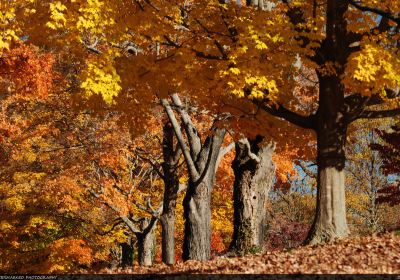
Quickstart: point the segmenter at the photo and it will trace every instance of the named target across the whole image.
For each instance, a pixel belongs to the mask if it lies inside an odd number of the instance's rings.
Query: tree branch
[[[382,118],[391,117],[395,116],[400,115],[400,108],[396,108],[398,109],[385,110],[381,111],[364,111],[356,118],[359,119],[365,119]]]
[[[246,151],[249,157],[253,160],[258,163],[260,163],[260,161],[261,161],[259,157],[251,151],[251,146],[249,140],[246,138],[242,138],[244,139],[239,140],[239,142],[245,145],[246,149]]]
[[[177,109],[181,116],[182,121],[184,125],[185,132],[186,132],[189,143],[191,154],[192,157],[195,162],[202,148],[201,141],[196,128],[192,122],[190,117],[189,115],[184,108],[182,103],[178,95],[179,94],[174,93],[171,97],[173,101],[175,106],[177,106]]]
[[[165,179],[164,175],[161,170],[160,165],[156,164],[148,157],[143,156],[139,154],[137,154],[140,159],[141,157],[141,159],[146,161],[152,166],[154,171],[156,172],[159,177],[160,175],[160,178],[164,180]]]
[[[350,4],[359,10],[366,12],[371,12],[379,15],[385,18],[389,19],[393,21],[398,25],[400,25],[400,18],[395,16],[389,12],[386,12],[377,8],[365,6],[361,5],[360,2],[354,1],[350,1]]]
[[[315,115],[306,116],[302,116],[298,114],[287,109],[281,105],[278,106],[280,107],[271,107],[267,105],[263,102],[261,102],[257,100],[253,100],[254,105],[255,104],[268,113],[276,117],[282,118],[283,119],[293,124],[306,129],[315,129],[314,118],[315,120]]]
[[[350,123],[358,119],[363,112],[367,106],[382,105],[386,103],[387,101],[377,94],[370,96],[363,96],[359,94],[353,94],[345,97],[344,108],[347,115],[347,122]],[[400,91],[398,88],[394,89],[389,88],[385,88],[387,99],[393,100],[400,97]]]
[[[226,128],[218,128],[213,125],[211,129],[212,135],[208,136],[203,146],[200,154],[198,160],[197,165],[201,173],[199,180],[200,182],[204,178],[209,171],[216,171],[216,165],[221,146],[226,133]]]
[[[151,203],[151,200],[149,196],[146,201],[146,206],[143,205],[138,203],[134,202],[133,203],[137,208],[149,214],[154,218],[158,219],[160,216],[162,212],[163,208],[163,203],[160,203],[156,210],[154,209]]]
[[[196,181],[200,176],[193,159],[191,156],[190,151],[185,142],[179,125],[174,113],[169,102],[165,99],[161,99],[161,103],[165,110],[173,127],[178,141],[182,150],[185,160],[187,164],[189,173],[192,178],[192,180]]]
[[[305,174],[309,176],[310,178],[317,179],[317,175],[313,173],[313,172],[309,170],[309,166],[308,166],[302,161],[300,161],[297,163],[299,167],[303,170]]]
[[[120,218],[128,227],[132,232],[136,234],[141,232],[131,220],[126,216],[120,214],[121,212],[118,208],[103,200],[102,202],[108,207],[118,214]],[[92,195],[98,199],[100,199],[100,195],[95,192],[91,189],[88,189],[88,190]]]

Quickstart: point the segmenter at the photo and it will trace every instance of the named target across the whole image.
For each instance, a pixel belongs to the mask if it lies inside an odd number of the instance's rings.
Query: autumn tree
[[[56,139],[62,129],[60,113],[69,105],[58,91],[64,83],[55,70],[57,63],[53,55],[34,47],[21,45],[2,52],[1,59],[2,71],[0,75],[2,100],[1,105],[2,133],[1,146],[2,150],[1,187],[1,235],[3,241],[1,245],[1,270],[5,272],[16,271],[23,273],[41,272],[48,273],[68,271],[77,266],[89,266],[95,257],[95,253],[100,253],[107,241],[99,235],[95,236],[99,226],[82,217],[70,216],[67,209],[75,207],[67,193],[75,187],[72,183],[68,188],[60,190],[60,185],[52,181],[58,174],[61,162],[53,160],[63,152]],[[97,242],[97,250],[92,242],[86,238],[90,233]],[[61,182],[71,183],[60,175]],[[85,205],[81,203],[81,211],[85,212]],[[73,195],[79,196],[79,191]],[[53,152],[58,154],[55,158]]]
[[[185,184],[179,182],[179,175],[178,171],[181,155],[181,149],[179,143],[176,142],[173,128],[170,122],[165,120],[162,129],[162,158],[156,159],[154,156],[154,151],[146,151],[145,147],[141,148],[136,148],[139,156],[148,161],[155,169],[155,170],[162,179],[164,183],[164,188],[162,213],[160,217],[162,228],[162,261],[168,264],[174,264],[176,259],[175,254],[175,213],[178,193],[186,188]],[[153,142],[154,145],[158,145],[155,138],[146,140],[146,144]]]
[[[101,95],[107,103],[120,102],[121,109],[140,100],[150,100],[154,93],[168,94],[175,92],[191,96],[191,100],[215,108],[223,98],[232,95],[251,99],[255,106],[255,111],[262,111],[292,123],[303,129],[315,132],[317,141],[318,187],[317,212],[309,238],[309,243],[319,243],[348,235],[348,228],[345,213],[345,143],[349,124],[358,119],[390,117],[399,113],[397,101],[399,81],[398,37],[398,4],[393,1],[375,1],[329,0],[325,2],[275,0],[270,10],[257,9],[231,2],[213,0],[193,2],[155,0],[151,1],[77,1],[37,2],[33,8],[30,0],[5,5],[8,20],[27,40],[42,45],[48,44],[59,50],[68,50],[66,60],[72,63],[76,60],[84,66],[78,69],[76,77],[81,77],[80,89],[85,96]],[[300,91],[296,90],[299,76],[305,76],[315,85],[316,91],[308,87]],[[302,106],[312,94],[318,95],[311,106]],[[18,39],[6,28],[3,35],[10,41]],[[200,177],[190,165],[191,180],[196,181]],[[29,18],[26,13],[37,13]],[[129,57],[130,52],[139,55]],[[31,18],[39,21],[32,24]],[[43,24],[48,27],[43,33]],[[272,119],[265,124],[276,122]],[[304,75],[311,71],[314,75]]]
[[[190,117],[177,94],[173,94],[172,99],[173,103],[181,117],[182,124],[188,140],[188,145],[184,140],[182,131],[170,103],[167,99],[162,99],[162,103],[173,127],[178,141],[183,153],[189,176],[189,180],[184,202],[185,214],[185,235],[183,253],[183,260],[193,259],[202,260],[209,260],[211,251],[211,193],[215,180],[215,175],[220,159],[229,150],[221,147],[226,133],[226,129],[213,125],[210,130],[210,135],[202,142],[199,134]]]
[[[316,217],[309,235],[309,243],[318,243],[349,235],[346,219],[344,171],[345,161],[344,150],[348,125],[357,119],[390,117],[400,113],[397,104],[391,100],[398,98],[398,50],[397,46],[398,32],[398,20],[395,15],[399,8],[392,2],[374,4],[367,1],[360,3],[353,1],[332,1],[322,4],[306,1],[278,1],[270,13],[266,11],[250,11],[247,17],[235,17],[237,10],[249,11],[229,4],[217,12],[223,15],[222,24],[217,26],[216,22],[205,27],[203,31],[214,39],[214,52],[196,52],[197,56],[207,60],[227,61],[227,70],[223,73],[231,92],[241,97],[249,96],[257,107],[272,115],[286,120],[300,127],[313,130],[317,139],[318,189]],[[293,91],[297,74],[301,75],[304,68],[315,69],[314,81],[318,86],[318,99],[315,111],[303,112],[296,110],[296,98]],[[195,30],[199,11],[194,6],[192,10],[188,9],[187,22],[192,23]],[[217,34],[226,31],[227,39]],[[221,48],[222,43],[227,44],[233,48]],[[256,59],[266,60],[258,64]],[[375,106],[387,104],[387,108]],[[214,12],[210,7],[207,12]],[[360,24],[360,17],[365,20]],[[243,27],[245,21],[247,26]]]
[[[275,166],[272,160],[272,154],[275,147],[271,144],[262,143],[262,137],[258,136],[255,140],[245,138],[240,140],[235,144],[236,148],[235,158],[232,164],[235,176],[233,195],[234,203],[234,229],[232,241],[230,249],[239,254],[245,254],[252,251],[258,250],[262,250],[267,235],[266,230],[268,222],[267,219],[267,204],[269,192],[274,182]]]
[[[378,195],[381,190],[385,188],[388,183],[388,178],[382,173],[383,161],[378,152],[373,150],[371,146],[379,145],[380,140],[375,130],[378,127],[385,127],[385,122],[373,121],[362,121],[354,124],[357,128],[350,138],[350,145],[348,145],[346,153],[348,158],[346,166],[347,173],[346,180],[347,185],[346,194],[348,198],[348,211],[351,214],[353,223],[360,228],[357,231],[367,233],[375,233],[383,230],[383,221],[385,209],[378,203]]]

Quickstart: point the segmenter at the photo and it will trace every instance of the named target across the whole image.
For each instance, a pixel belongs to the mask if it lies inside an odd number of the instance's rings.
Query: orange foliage
[[[38,48],[31,46],[21,45],[17,47],[2,53],[0,59],[0,68],[2,69],[0,75],[0,84],[1,92],[11,94],[30,99],[42,99],[48,96],[53,87],[53,82],[55,77],[53,69],[55,61],[53,55],[49,53],[43,53],[39,52]]]

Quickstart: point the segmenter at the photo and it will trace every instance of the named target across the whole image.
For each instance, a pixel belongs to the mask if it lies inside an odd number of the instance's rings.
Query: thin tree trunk
[[[139,265],[144,266],[152,266],[154,262],[156,242],[155,230],[156,226],[156,221],[151,221],[147,218],[142,220],[141,228],[144,229],[142,233],[136,233],[137,239],[138,259]]]
[[[169,212],[170,213],[165,213],[161,216],[162,234],[162,261],[167,264],[171,265],[175,263],[175,213]]]
[[[132,239],[133,238],[129,237],[127,242],[123,243],[120,244],[121,248],[121,267],[125,268],[127,267],[131,267],[133,264],[133,252]]]
[[[253,252],[262,251],[266,235],[268,224],[267,220],[268,218],[266,207],[269,192],[272,186],[275,173],[275,166],[272,160],[272,156],[274,148],[271,144],[259,147],[263,138],[258,137],[251,142],[244,138],[236,143],[236,154],[232,166],[235,174],[234,191],[233,195],[234,201],[234,227],[233,238],[230,247],[230,251],[240,255],[242,255]]]

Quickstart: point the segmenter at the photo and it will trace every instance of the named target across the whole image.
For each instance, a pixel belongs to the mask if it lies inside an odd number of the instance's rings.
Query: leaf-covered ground
[[[288,251],[272,252],[268,252],[262,255],[255,255],[244,257],[237,257],[233,258],[225,257],[216,257],[212,260],[204,263],[195,261],[190,261],[170,266],[159,264],[153,267],[148,268],[135,266],[132,270],[114,271],[111,273],[230,273],[281,274],[304,273],[321,273],[326,274],[335,273],[358,274],[373,274],[400,273],[400,236],[393,233],[388,233],[378,236],[374,236],[351,238],[322,246],[305,246]]]

